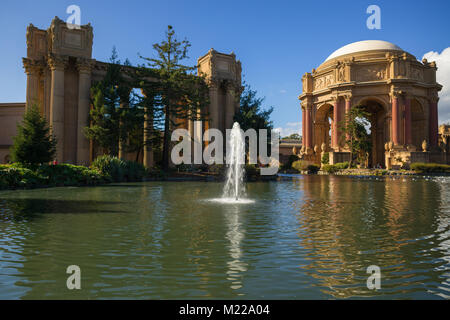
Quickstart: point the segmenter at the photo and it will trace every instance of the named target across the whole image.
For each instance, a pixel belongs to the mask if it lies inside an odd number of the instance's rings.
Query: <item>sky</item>
[[[137,55],[153,56],[152,44],[161,41],[168,24],[173,26],[180,40],[186,38],[192,43],[187,64],[195,65],[197,58],[203,55],[211,48],[224,53],[234,52],[242,64],[244,81],[261,97],[265,97],[264,107],[274,106],[272,118],[275,127],[280,131],[282,136],[301,132],[301,111],[298,97],[301,92],[301,76],[319,66],[332,52],[349,43],[364,40],[384,40],[394,43],[420,60],[425,56],[430,61],[436,60],[438,67],[437,80],[444,86],[440,94],[439,109],[439,119],[441,123],[450,121],[450,1],[374,1],[347,0],[335,1],[287,1],[217,0],[125,1],[82,1],[78,0],[62,1],[2,1],[0,8],[0,102],[24,102],[26,95],[26,77],[22,65],[22,57],[26,57],[26,27],[30,22],[39,28],[47,29],[53,17],[57,16],[64,20],[70,16],[66,12],[68,5],[78,5],[81,10],[81,24],[91,23],[94,29],[93,58],[102,61],[107,61],[111,54],[112,47],[116,46],[121,61],[127,58],[134,64],[141,63]],[[368,30],[366,22],[371,14],[365,12],[370,5],[378,5],[381,10],[381,29]]]

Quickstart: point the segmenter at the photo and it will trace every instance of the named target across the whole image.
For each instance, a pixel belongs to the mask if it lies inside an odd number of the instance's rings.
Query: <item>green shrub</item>
[[[68,164],[60,164],[56,165],[43,165],[37,168],[36,171],[39,175],[45,179],[46,185],[55,186],[85,185],[94,185],[105,181],[104,177],[97,171],[83,166],[79,166]]]
[[[144,165],[140,163],[132,161],[127,160],[126,162],[125,160],[125,175],[128,181],[142,181],[142,179],[148,175],[148,172]]]
[[[349,162],[343,162],[341,163],[336,163],[334,166],[339,170],[345,169],[349,168]]]
[[[412,170],[421,173],[450,173],[450,165],[441,164],[433,163],[412,163],[410,167],[411,169]]]
[[[91,165],[91,169],[92,168],[99,171],[103,175],[110,181],[118,182],[129,181],[139,181],[143,179],[148,174],[147,170],[144,165],[133,161],[119,159],[119,158],[108,155],[104,155],[96,158]]]
[[[122,160],[116,157],[111,156],[107,155],[103,155],[96,158],[91,164],[91,168],[98,170],[102,175],[106,176],[109,181],[119,182],[124,181],[126,168],[126,163]]]
[[[307,169],[308,173],[315,174],[319,171],[320,167],[317,165],[311,164],[307,166]]]
[[[29,188],[41,186],[59,186],[82,185],[91,185],[101,183],[105,181],[100,173],[96,171],[83,166],[78,166],[67,164],[34,166],[33,169],[20,166],[22,165],[16,163],[7,167],[5,166],[0,167],[0,188]]]
[[[287,170],[292,168],[292,163],[299,159],[297,155],[289,155],[288,160],[287,162],[281,165],[280,170]]]
[[[300,172],[301,171],[306,171],[308,167],[309,164],[310,166],[310,163],[306,161],[302,160],[297,160],[292,163],[292,168]]]
[[[339,169],[334,165],[328,164],[326,164],[322,166],[322,171],[326,172],[330,174],[332,174],[338,171]]]
[[[322,156],[321,161],[322,164],[329,164],[329,152],[325,152]]]

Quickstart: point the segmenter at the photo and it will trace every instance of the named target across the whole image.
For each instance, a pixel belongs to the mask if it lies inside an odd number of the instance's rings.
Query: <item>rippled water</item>
[[[60,188],[37,190],[0,192],[0,299],[94,298],[245,298],[249,299],[362,298],[450,298],[450,215],[449,178],[380,180],[327,176],[302,176],[286,181],[247,184],[247,195],[254,203],[231,204],[208,201],[221,196],[223,184],[209,182],[153,182],[82,188]],[[66,285],[66,267],[74,264],[81,267],[81,290],[67,290]],[[381,268],[381,289],[377,291],[367,289],[366,282],[368,275],[365,268],[374,264]]]

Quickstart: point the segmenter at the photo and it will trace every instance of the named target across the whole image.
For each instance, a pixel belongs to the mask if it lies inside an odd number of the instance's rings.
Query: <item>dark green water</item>
[[[189,182],[151,182],[84,188],[63,188],[0,192],[0,299],[73,299],[124,298],[155,299],[204,298],[295,299],[372,298],[431,299],[450,298],[450,178],[381,180],[320,176],[305,176],[289,181],[247,184],[247,195],[254,203],[237,205],[215,203],[206,200],[220,197],[223,185],[219,183]],[[81,290],[68,290],[66,286],[66,267],[77,264],[81,269]],[[368,290],[366,267],[377,264],[381,269],[381,290]]]

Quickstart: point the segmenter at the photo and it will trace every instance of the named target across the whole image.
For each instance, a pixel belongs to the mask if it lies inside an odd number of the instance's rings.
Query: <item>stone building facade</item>
[[[448,162],[438,143],[438,93],[443,87],[436,82],[436,63],[424,60],[420,62],[415,57],[392,43],[376,40],[369,40],[352,43],[339,49],[332,54],[316,69],[302,77],[303,93],[298,97],[301,101],[303,145],[299,153],[300,158],[319,164],[323,152],[330,152],[330,164],[347,161],[350,155],[340,129],[346,114],[354,106],[362,106],[369,113],[370,131],[372,142],[372,149],[368,157],[368,167],[406,167],[413,162]]]
[[[40,29],[30,24],[27,28],[26,36],[27,46],[27,57],[22,59],[27,78],[26,104],[0,106],[0,121],[8,122],[8,117],[13,107],[22,109],[14,113],[14,129],[3,130],[4,136],[8,143],[0,147],[0,163],[7,160],[11,137],[15,135],[15,125],[22,116],[25,107],[37,103],[42,113],[48,120],[58,141],[57,147],[56,160],[60,162],[88,165],[94,157],[92,144],[84,135],[83,128],[87,126],[90,107],[90,90],[93,83],[102,79],[106,72],[107,63],[92,59],[93,29],[90,24],[79,26],[79,28],[69,28],[67,24],[56,16],[47,30]],[[207,128],[217,128],[223,131],[232,127],[233,116],[239,107],[239,97],[242,89],[241,80],[241,64],[234,54],[224,54],[211,49],[207,54],[198,59],[198,73],[206,74],[206,79],[210,87],[210,105],[206,111],[209,115],[208,124],[196,129],[192,121],[186,121],[180,125],[194,133],[202,134]],[[147,166],[151,166],[153,161],[150,148],[144,148],[143,161]]]

